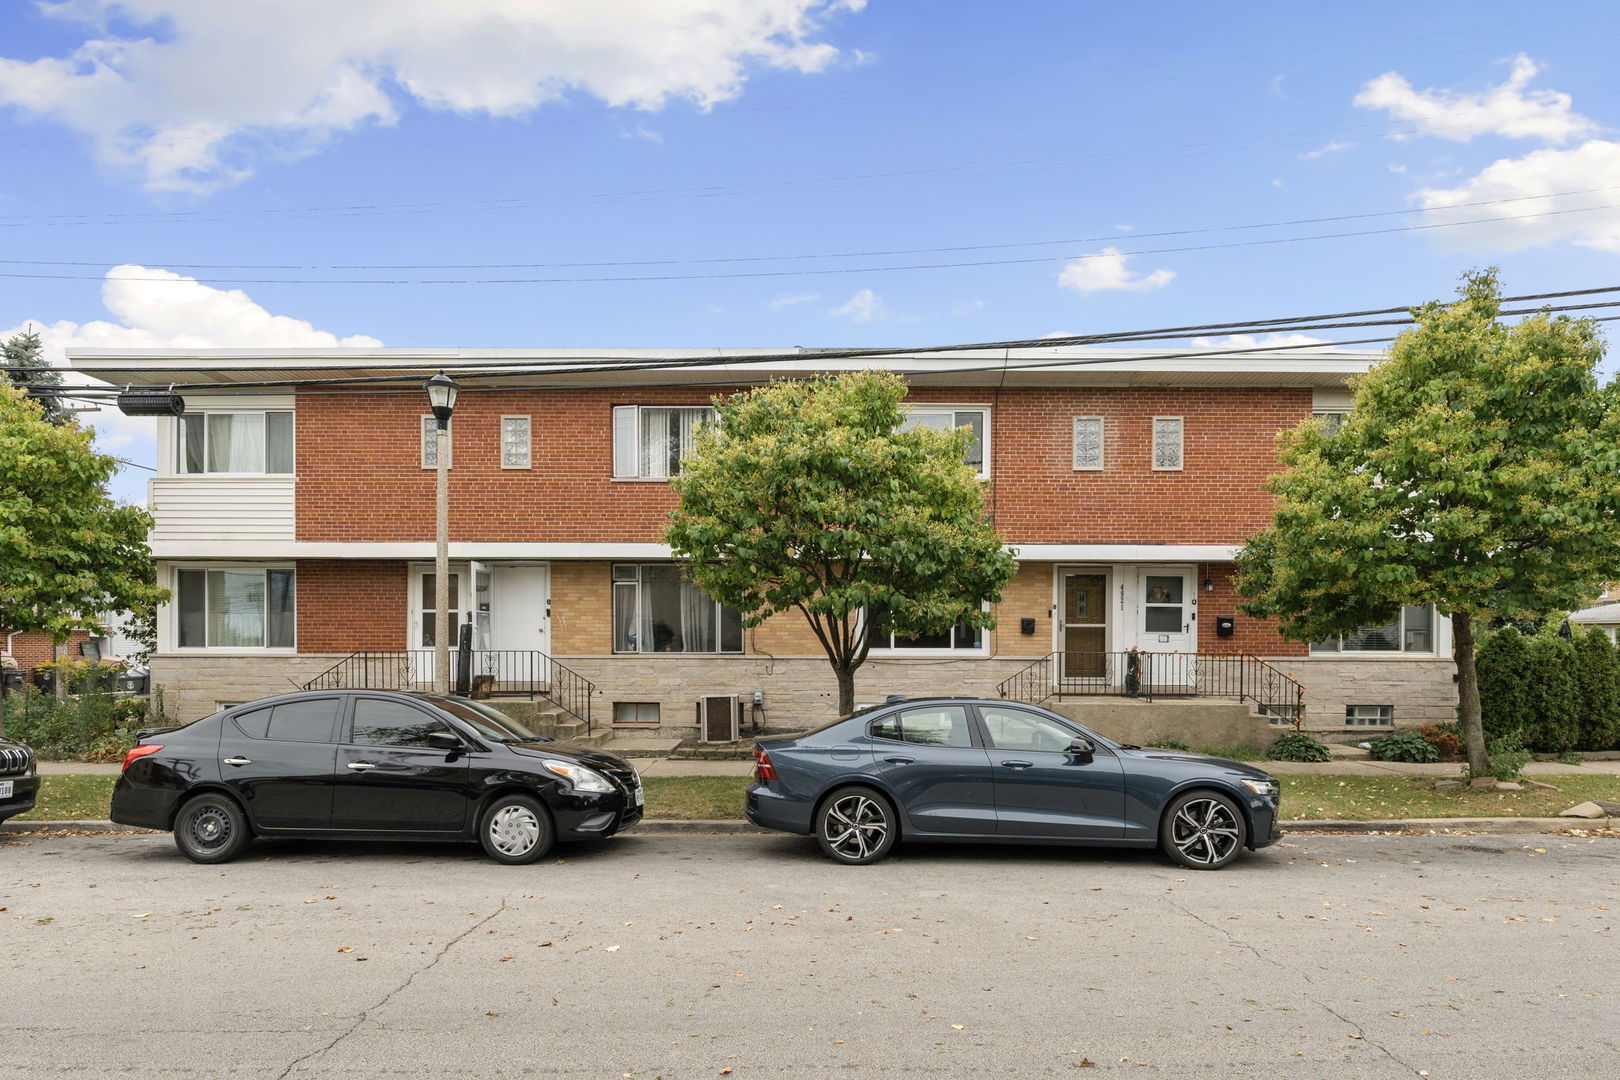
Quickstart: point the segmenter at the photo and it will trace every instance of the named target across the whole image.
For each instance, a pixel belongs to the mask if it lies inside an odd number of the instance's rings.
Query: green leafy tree
[[[1577,652],[1572,640],[1562,637],[1553,629],[1534,635],[1529,641],[1530,671],[1527,693],[1530,721],[1525,728],[1523,741],[1530,750],[1546,753],[1560,753],[1574,748],[1579,738],[1582,707],[1579,682],[1576,675]]]
[[[964,459],[970,431],[901,430],[906,383],[893,375],[865,372],[773,383],[716,403],[719,422],[701,428],[695,450],[671,484],[680,498],[666,537],[699,588],[740,611],[745,626],[756,626],[772,615],[797,610],[804,616],[836,672],[840,715],[854,711],[854,674],[866,660],[873,631],[908,637],[942,633],[959,624],[985,629],[995,624],[982,604],[999,601],[1000,591],[1016,572],[1016,563],[986,518],[982,485]]]
[[[1580,688],[1581,709],[1580,732],[1576,748],[1584,750],[1607,750],[1620,739],[1620,652],[1602,629],[1589,628],[1575,635],[1575,649],[1577,654],[1576,675]]]
[[[1483,729],[1488,739],[1511,735],[1521,735],[1532,722],[1529,688],[1532,677],[1532,661],[1528,642],[1516,627],[1510,625],[1485,637],[1477,650],[1476,667]]]
[[[44,356],[42,340],[37,332],[29,328],[15,334],[0,346],[0,374],[5,381],[25,390],[32,388],[56,388],[62,385],[61,372],[49,365]],[[33,397],[41,406],[45,419],[53,423],[65,423],[75,419],[74,414],[60,397],[47,392],[37,394]]]
[[[1482,776],[1488,765],[1475,663],[1475,636],[1493,621],[1572,610],[1620,576],[1620,424],[1614,384],[1599,388],[1594,374],[1603,349],[1590,322],[1540,314],[1508,327],[1498,322],[1500,295],[1494,271],[1467,275],[1454,304],[1432,303],[1413,310],[1419,324],[1396,339],[1389,358],[1355,383],[1355,405],[1336,436],[1309,420],[1282,438],[1283,469],[1269,484],[1277,502],[1272,526],[1248,542],[1237,560],[1246,613],[1278,617],[1283,634],[1308,641],[1392,620],[1401,605],[1433,604],[1452,619],[1462,726],[1470,770]]]
[[[105,488],[117,465],[113,458],[94,452],[91,433],[76,423],[52,424],[44,419],[38,403],[27,399],[21,390],[0,385],[0,629],[48,633],[60,644],[76,629],[96,623],[98,616],[124,609],[142,618],[167,598],[167,590],[157,587],[146,537],[151,519],[143,508],[116,504]]]

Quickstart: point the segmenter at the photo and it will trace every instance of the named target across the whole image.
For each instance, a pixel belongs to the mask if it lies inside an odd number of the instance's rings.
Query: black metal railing
[[[596,688],[591,681],[542,652],[531,650],[473,650],[451,650],[451,690],[476,697],[498,694],[524,696],[531,700],[543,696],[586,725],[588,735],[592,730],[592,699]],[[430,690],[434,687],[436,655],[433,649],[367,650],[354,652],[304,685],[306,690],[363,689],[396,690]]]
[[[1301,726],[1305,716],[1304,685],[1260,658],[1245,654],[1212,654],[1131,650],[1115,652],[1056,652],[1036,660],[998,685],[1000,697],[1037,705],[1053,697],[1108,695],[1140,698],[1151,701],[1156,697],[1225,697],[1251,701],[1270,718]]]

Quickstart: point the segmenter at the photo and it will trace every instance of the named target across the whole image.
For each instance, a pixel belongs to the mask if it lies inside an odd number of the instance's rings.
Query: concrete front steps
[[[587,746],[602,746],[612,741],[614,734],[610,722],[595,721],[589,734],[585,722],[561,710],[550,699],[510,699],[497,697],[489,699],[488,703],[538,733],[557,740]]]
[[[1204,698],[1162,698],[1151,701],[1120,697],[1068,698],[1046,700],[1042,706],[1118,742],[1148,746],[1170,740],[1195,746],[1233,746],[1246,745],[1269,747],[1278,735],[1290,728],[1271,724],[1268,717],[1258,712],[1254,703]]]

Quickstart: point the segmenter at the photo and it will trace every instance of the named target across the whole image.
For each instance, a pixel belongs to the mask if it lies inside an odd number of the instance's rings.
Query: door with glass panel
[[[410,678],[419,689],[432,689],[434,682],[438,631],[435,592],[435,572],[431,569],[418,572],[417,586],[414,592],[415,603]],[[463,590],[467,576],[458,567],[448,575],[449,603],[446,639],[450,653],[452,689],[458,677],[457,660],[458,630],[466,610]]]
[[[1108,647],[1108,574],[1100,570],[1066,570],[1061,573],[1061,599],[1058,624],[1061,689],[1067,692],[1105,689],[1109,682]]]
[[[1143,687],[1164,693],[1171,693],[1196,685],[1196,664],[1191,655],[1197,650],[1196,603],[1193,572],[1188,569],[1144,568],[1139,571],[1139,621],[1137,640],[1142,651],[1157,654],[1150,660],[1151,670],[1144,670],[1140,676]]]

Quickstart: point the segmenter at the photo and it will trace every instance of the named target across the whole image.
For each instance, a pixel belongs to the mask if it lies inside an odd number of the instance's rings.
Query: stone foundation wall
[[[1296,657],[1269,660],[1274,666],[1298,679],[1306,688],[1307,728],[1319,731],[1377,732],[1382,729],[1362,727],[1346,728],[1344,721],[1348,705],[1392,705],[1395,729],[1456,720],[1458,697],[1453,677],[1456,664],[1449,658],[1386,658],[1352,660]]]
[[[150,664],[152,688],[162,690],[166,714],[178,722],[189,722],[216,711],[217,703],[223,701],[243,701],[301,690],[304,684],[342,660],[345,654],[325,655],[306,654],[296,655],[196,655],[154,654]]]

